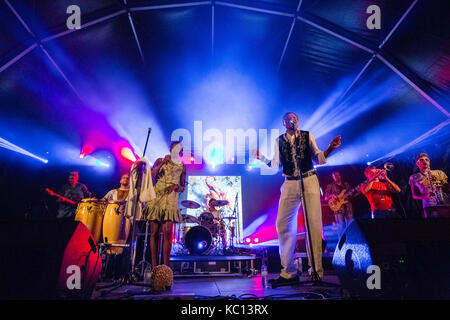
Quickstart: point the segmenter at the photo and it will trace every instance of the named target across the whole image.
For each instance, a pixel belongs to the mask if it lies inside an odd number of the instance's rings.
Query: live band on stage
[[[119,255],[136,240],[131,238],[133,233],[145,234],[145,243],[142,260],[153,269],[160,265],[169,266],[171,254],[203,255],[208,256],[233,254],[241,241],[237,226],[236,202],[233,214],[223,215],[224,206],[234,206],[227,200],[211,197],[201,203],[189,199],[180,201],[179,194],[186,192],[186,168],[180,159],[183,149],[182,142],[172,142],[169,154],[157,159],[151,168],[145,157],[137,160],[129,172],[123,174],[119,182],[120,186],[100,198],[94,197],[86,186],[79,181],[79,175],[76,171],[69,174],[67,183],[58,191],[46,190],[58,203],[58,219],[74,219],[85,224],[98,244],[104,248],[106,255]],[[254,157],[272,168],[282,167],[285,180],[281,189],[276,226],[278,234],[282,269],[279,278],[270,280],[274,287],[298,282],[292,256],[295,248],[296,232],[293,228],[300,204],[305,201],[307,205],[311,249],[313,253],[310,274],[320,280],[323,276],[321,239],[322,231],[319,185],[316,172],[311,163],[325,163],[327,156],[341,145],[341,136],[335,137],[325,151],[319,150],[311,133],[299,130],[297,114],[287,112],[282,119],[287,131],[276,140],[273,159],[269,160],[258,150],[253,150]],[[325,187],[324,198],[334,215],[336,231],[339,237],[355,217],[351,199],[356,195],[363,194],[372,208],[363,219],[402,219],[401,213],[394,207],[393,196],[401,191],[396,182],[391,180],[390,174],[395,168],[388,161],[381,169],[369,164],[364,171],[366,180],[352,188],[338,169],[332,172],[333,182]],[[410,176],[409,181],[413,199],[422,201],[425,218],[450,217],[449,188],[447,175],[443,171],[431,169],[429,155],[421,153],[414,159],[419,172]],[[187,209],[196,211],[195,215],[187,214]],[[133,232],[133,221],[138,225],[137,230]]]

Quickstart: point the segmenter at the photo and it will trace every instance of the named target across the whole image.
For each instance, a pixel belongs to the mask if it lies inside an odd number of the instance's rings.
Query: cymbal
[[[181,205],[187,208],[192,209],[196,209],[200,208],[200,204],[197,203],[197,202],[190,200],[185,200],[181,202]]]
[[[230,202],[226,200],[214,200],[212,203],[213,206],[218,207],[227,205]]]
[[[199,224],[199,220],[195,217],[191,215],[185,214],[183,214],[181,215],[183,223],[194,223]]]

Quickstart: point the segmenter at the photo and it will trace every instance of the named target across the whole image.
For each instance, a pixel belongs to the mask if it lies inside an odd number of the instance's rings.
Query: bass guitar
[[[330,199],[328,200],[328,204],[330,208],[333,212],[337,212],[344,204],[348,203],[348,202],[347,198],[354,195],[356,193],[360,192],[360,190],[361,186],[368,182],[365,181],[354,188],[347,192],[346,193],[346,189],[342,190],[339,194],[340,195],[332,195]]]

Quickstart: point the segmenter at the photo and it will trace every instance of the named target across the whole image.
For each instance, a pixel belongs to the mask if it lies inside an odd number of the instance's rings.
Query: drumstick
[[[73,205],[77,203],[73,201],[58,194],[47,188],[46,189],[46,190],[50,195],[55,196],[61,199],[62,200],[67,202]]]

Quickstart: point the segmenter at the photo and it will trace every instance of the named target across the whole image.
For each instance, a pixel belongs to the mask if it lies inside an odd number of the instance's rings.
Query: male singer
[[[289,112],[284,115],[282,122],[287,131],[276,139],[274,149],[274,156],[271,161],[262,155],[259,150],[255,150],[255,157],[266,163],[270,167],[277,169],[282,166],[285,180],[282,186],[276,224],[279,240],[279,247],[281,262],[283,268],[279,277],[269,281],[274,286],[294,284],[298,283],[299,279],[294,263],[293,256],[296,244],[298,210],[301,203],[300,171],[303,179],[305,192],[304,196],[306,204],[315,265],[316,272],[319,280],[323,277],[322,256],[322,220],[319,183],[312,161],[323,165],[330,153],[341,145],[341,137],[337,136],[332,141],[326,151],[319,150],[312,134],[307,131],[298,130],[298,118],[295,113]],[[312,266],[309,244],[307,240],[307,248],[310,266]],[[312,268],[309,273],[312,274]]]

